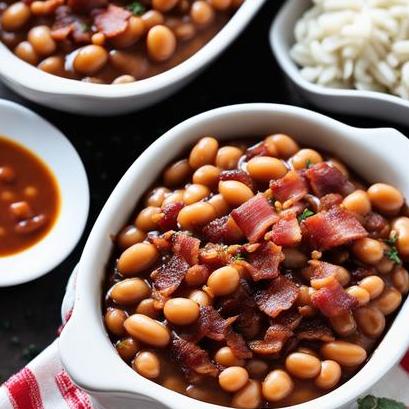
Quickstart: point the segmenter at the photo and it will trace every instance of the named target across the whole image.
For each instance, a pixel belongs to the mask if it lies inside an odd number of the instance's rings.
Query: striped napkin
[[[22,370],[13,376],[0,387],[0,409],[94,409],[90,397],[83,391],[74,385],[72,381],[63,368],[58,354],[58,341],[56,340]],[[391,398],[409,404],[409,351],[399,365],[395,367],[368,392],[374,396]],[[76,270],[69,281],[62,307],[62,328],[71,315],[74,299],[75,288],[74,283]],[[122,409],[120,408],[105,408],[109,409]],[[357,406],[353,405],[351,409]]]

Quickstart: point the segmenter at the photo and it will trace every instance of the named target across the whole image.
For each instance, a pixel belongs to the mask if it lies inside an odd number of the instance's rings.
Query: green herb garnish
[[[313,216],[315,213],[311,210],[307,208],[306,208],[297,218],[299,222],[301,222],[309,217]]]
[[[391,248],[385,252],[385,254],[389,259],[397,264],[402,264],[402,262],[399,256],[399,253],[397,247],[396,249],[396,244],[398,237],[396,233],[395,233],[388,239],[384,240],[387,244],[391,246]]]
[[[367,395],[367,396],[358,400],[358,409],[406,409],[406,406],[404,404],[397,401],[385,398],[378,398],[372,395]]]
[[[389,259],[397,264],[401,264],[402,262],[399,256],[399,254],[397,249],[394,245],[391,249],[386,251],[385,254]]]
[[[306,162],[306,168],[309,169],[313,164],[311,160],[309,159],[307,159]]]
[[[127,8],[128,10],[132,12],[132,14],[138,16],[142,15],[145,11],[145,7],[138,1],[134,1],[128,5]]]
[[[235,261],[246,260],[245,255],[241,253],[239,253],[235,255],[234,258]]]
[[[395,246],[398,238],[397,234],[395,232],[391,238],[384,240],[385,242],[386,243],[392,246]]]

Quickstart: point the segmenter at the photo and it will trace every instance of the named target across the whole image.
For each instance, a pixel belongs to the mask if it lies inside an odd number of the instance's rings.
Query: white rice
[[[296,42],[290,52],[293,59],[301,68],[301,75],[307,80],[327,87],[378,91],[394,94],[409,100],[409,0],[313,0],[314,6],[305,12],[294,28]]]

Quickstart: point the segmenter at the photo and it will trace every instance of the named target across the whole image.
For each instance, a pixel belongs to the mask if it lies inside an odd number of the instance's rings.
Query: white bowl
[[[14,91],[32,101],[55,109],[82,114],[99,115],[113,115],[139,110],[163,99],[180,89],[195,77],[233,42],[244,29],[265,1],[266,0],[246,0],[220,32],[203,47],[191,57],[173,68],[155,76],[128,84],[107,85],[88,83],[63,78],[46,73],[25,62],[17,57],[4,45],[0,43],[0,78]]]
[[[295,41],[294,36],[294,28],[295,24],[305,11],[312,6],[312,0],[287,0],[277,15],[270,29],[270,44],[277,60],[282,69],[285,73],[297,87],[302,95],[313,104],[325,110],[346,114],[367,116],[379,119],[384,119],[401,123],[409,126],[409,102],[397,96],[381,92],[328,88],[307,81],[300,74],[299,68],[290,56],[290,50]]]
[[[50,271],[67,257],[76,245],[81,236],[87,219],[89,206],[89,194],[87,177],[82,163],[76,151],[63,134],[50,124],[33,112],[17,104],[0,99],[0,135],[15,141],[27,148],[43,160],[55,176],[60,192],[60,209],[54,224],[46,236],[32,246],[21,252],[8,256],[0,257],[0,287],[15,285],[33,280]]]
[[[290,106],[270,104],[245,104],[216,109],[196,116],[183,122],[169,131],[151,145],[134,163],[116,187],[99,216],[90,235],[79,264],[75,307],[72,317],[66,326],[59,341],[60,352],[63,364],[75,383],[89,392],[98,409],[133,409],[137,407],[155,409],[165,408],[177,409],[184,408],[207,409],[221,407],[195,400],[167,389],[138,375],[119,358],[107,335],[102,318],[102,284],[104,280],[106,265],[113,247],[111,235],[117,233],[129,218],[141,196],[155,181],[166,163],[170,162],[203,135],[214,135],[222,140],[240,137],[266,135],[273,132],[284,132],[293,136],[302,144],[315,146],[335,153],[369,182],[384,181],[395,185],[409,198],[409,164],[407,160],[408,140],[399,132],[391,128],[371,129],[354,128],[308,110]],[[406,301],[388,332],[364,368],[349,381],[332,392],[315,400],[292,407],[299,409],[335,409],[347,404],[366,391],[396,363],[409,346],[409,333],[407,329],[407,317],[409,313],[409,301]]]

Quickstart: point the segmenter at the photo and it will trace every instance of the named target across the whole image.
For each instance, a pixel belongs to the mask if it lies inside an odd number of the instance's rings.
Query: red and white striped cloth
[[[71,380],[63,368],[59,358],[57,342],[56,340],[52,344],[17,374],[13,376],[0,387],[0,409],[94,409],[88,395],[73,384]],[[375,396],[392,398],[409,404],[409,352],[397,367],[395,367],[376,385],[369,392]],[[73,306],[75,288],[74,284],[75,276],[75,271],[67,287],[67,291],[63,302],[62,309],[63,324],[69,319]],[[106,408],[110,409],[122,409],[120,408]]]

